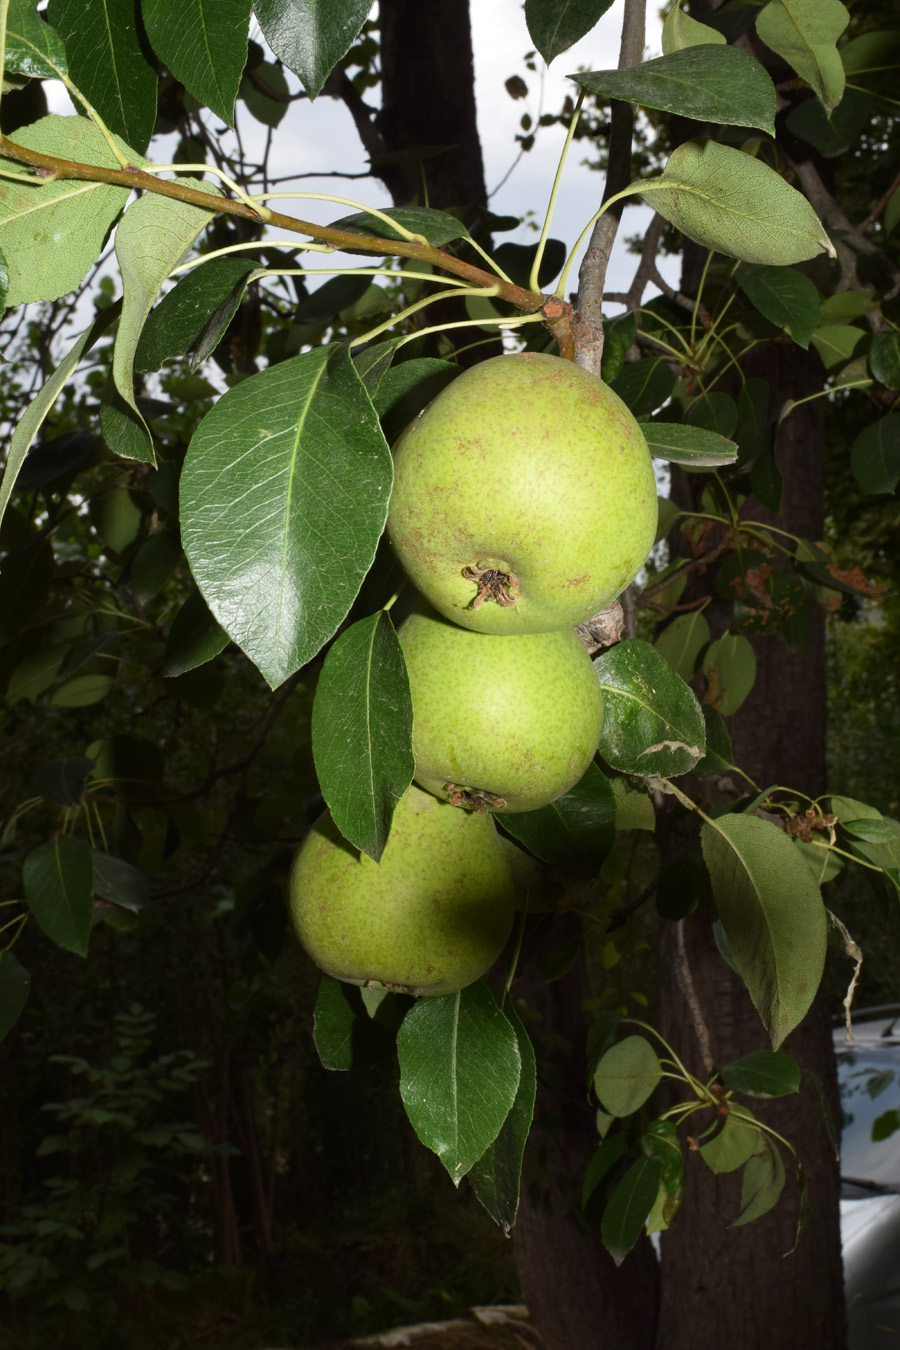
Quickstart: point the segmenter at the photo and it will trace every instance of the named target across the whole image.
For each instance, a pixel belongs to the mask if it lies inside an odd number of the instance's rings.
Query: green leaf
[[[659,1119],[649,1123],[641,1137],[641,1147],[645,1156],[658,1162],[661,1168],[661,1185],[668,1195],[675,1197],[680,1193],[684,1169],[684,1162],[676,1126],[673,1121]]]
[[[801,1074],[800,1067],[792,1056],[782,1051],[763,1051],[755,1051],[722,1067],[721,1076],[725,1086],[729,1089],[757,1097],[769,1098],[778,1097],[798,1092],[801,1084]]]
[[[112,376],[116,391],[127,408],[121,413],[131,425],[131,435],[123,440],[117,411],[110,412],[110,402],[101,408],[101,425],[107,445],[119,454],[155,464],[152,439],[138,408],[134,391],[134,360],[141,332],[163,282],[213,216],[212,212],[175,199],[149,193],[131,205],[117,228],[115,249],[121,272],[123,291],[123,306],[115,343]],[[174,179],[176,183],[196,187],[187,180]],[[219,195],[217,188],[209,187],[210,194]]]
[[[321,980],[313,1017],[313,1039],[322,1064],[327,1069],[345,1071],[367,1067],[393,1056],[395,1047],[396,1013],[406,1003],[397,996],[384,995],[392,1000],[388,1009],[380,1005],[371,1016],[365,1002],[366,991],[324,975]]]
[[[182,527],[185,550],[196,581],[216,619],[275,687],[316,654],[344,618],[372,561],[385,521],[392,474],[391,456],[364,388],[345,350],[331,346],[317,348],[268,368],[230,390],[204,418],[192,440],[181,476]]]
[[[49,699],[50,705],[60,707],[87,707],[102,701],[109,693],[115,682],[114,677],[95,673],[76,676],[58,686]]]
[[[421,235],[432,245],[439,248],[466,235],[466,229],[457,218],[439,210],[421,207],[387,208],[384,213],[408,231]],[[401,239],[407,237],[380,218],[364,213],[358,213],[333,222],[331,228],[387,239]],[[355,250],[349,245],[343,245],[341,251],[351,253]]]
[[[601,371],[601,377],[608,385],[619,375],[624,368],[628,351],[635,344],[637,335],[637,315],[632,311],[610,319],[604,317],[603,324],[604,338]]]
[[[805,861],[794,850],[792,840],[773,824],[758,817],[732,814],[704,824],[701,833],[702,847],[719,916],[733,959],[776,1049],[805,1015],[819,986],[824,965],[827,922],[821,895]]]
[[[206,664],[222,651],[228,645],[228,635],[210,612],[200,592],[195,590],[185,601],[172,623],[166,642],[165,656],[162,673],[166,677],[175,677]]]
[[[324,4],[311,0],[255,0],[254,11],[267,42],[272,50],[301,81],[310,99],[316,98],[321,91],[331,71],[346,54],[357,38],[372,6],[372,0],[330,0]]]
[[[3,517],[24,460],[44,421],[53,409],[62,390],[69,382],[83,355],[87,352],[118,317],[120,310],[119,305],[115,305],[100,314],[85,332],[81,334],[20,418],[9,444],[5,468],[0,484],[0,523]]]
[[[81,956],[86,956],[93,912],[93,870],[91,849],[85,841],[69,835],[58,835],[34,849],[26,856],[23,866],[23,882],[26,901],[38,925],[59,946]]]
[[[658,1160],[642,1157],[632,1165],[614,1189],[604,1211],[601,1227],[601,1238],[618,1266],[644,1231],[646,1221],[656,1199],[660,1183],[661,1169]]]
[[[813,334],[811,340],[813,345],[818,352],[827,370],[832,370],[842,365],[852,358],[857,348],[866,336],[862,330],[849,324],[821,325]]]
[[[233,125],[235,100],[248,53],[248,37],[252,0],[181,0],[176,5],[170,0],[142,0],[142,13],[148,36],[155,51],[167,68],[196,98],[229,126]]]
[[[460,371],[458,366],[446,361],[424,357],[403,362],[387,370],[379,381],[373,402],[387,440],[392,444],[410,422],[456,378]]]
[[[793,108],[786,119],[786,126],[791,133],[815,147],[823,156],[833,158],[845,153],[856,145],[860,135],[872,116],[872,95],[851,87],[846,89],[840,102],[831,112],[827,112],[817,97],[810,97]]]
[[[896,832],[895,824],[890,819],[859,819],[850,821],[841,821],[842,825],[849,835],[856,839],[862,840],[868,843],[881,844],[893,842]]]
[[[788,265],[814,257],[822,251],[834,257],[834,247],[806,198],[765,164],[740,150],[708,140],[696,139],[678,146],[669,159],[661,177],[632,185],[661,215],[693,241],[750,263]]]
[[[542,58],[548,65],[559,55],[577,42],[591,30],[612,5],[613,0],[525,0],[524,11],[529,35]]]
[[[255,119],[267,127],[277,128],[283,120],[290,105],[287,99],[282,101],[270,96],[251,79],[245,71],[240,84],[239,96]],[[252,69],[255,76],[260,77],[272,91],[286,96],[290,95],[290,88],[281,65],[263,61]]]
[[[761,1133],[758,1126],[730,1112],[722,1127],[705,1140],[700,1139],[700,1155],[711,1171],[717,1174],[732,1172],[745,1165],[758,1146]]]
[[[7,303],[11,307],[33,300],[55,300],[77,288],[102,250],[108,231],[129,196],[129,188],[78,181],[35,181],[35,185],[0,178],[0,242],[10,270]],[[16,132],[16,143],[46,155],[116,169],[120,167],[98,129],[84,117],[50,115]],[[18,173],[23,172],[23,166],[4,159],[0,163]],[[123,152],[132,154],[123,143]]]
[[[157,371],[167,359],[192,352],[190,367],[193,371],[214,348],[238,307],[251,274],[261,266],[254,258],[226,256],[212,259],[188,272],[151,311],[142,329],[135,356],[135,369],[140,372]]]
[[[755,308],[774,325],[787,330],[798,345],[806,349],[819,322],[820,300],[818,290],[810,279],[793,268],[757,266],[739,269],[736,280]]]
[[[594,1193],[605,1178],[628,1151],[629,1143],[627,1135],[620,1130],[610,1135],[606,1135],[586,1166],[581,1198],[582,1208],[586,1209]],[[605,1116],[605,1121],[611,1123],[616,1119],[611,1116]]]
[[[813,89],[827,111],[831,111],[842,99],[846,75],[835,43],[849,23],[849,10],[838,0],[770,0],[756,17],[756,30],[760,39],[787,62]]]
[[[134,0],[101,0],[92,4],[79,0],[49,0],[48,18],[64,43],[70,77],[96,110],[109,128],[142,153],[148,148],[156,118],[157,96],[157,70],[148,53],[143,37]]]
[[[722,715],[708,704],[702,704],[706,731],[706,754],[693,770],[698,777],[707,777],[728,775],[736,770],[730,735]]]
[[[437,1154],[456,1186],[497,1137],[515,1101],[521,1074],[521,1059],[516,1032],[484,985],[479,981],[456,994],[420,999],[407,1014],[397,1036],[401,1098],[418,1140]]]
[[[662,35],[663,54],[666,54],[702,44],[725,44],[726,40],[724,34],[700,22],[686,14],[681,7],[681,0],[677,0],[667,14],[663,24]]]
[[[704,657],[702,668],[707,681],[705,700],[724,716],[731,716],[743,703],[753,688],[756,675],[756,657],[750,641],[741,634],[727,633],[710,644]]]
[[[728,45],[704,44],[687,47],[628,68],[576,73],[568,76],[582,87],[598,95],[657,109],[702,122],[760,128],[774,137],[775,90],[771,79],[760,63],[746,53]]]
[[[320,787],[338,830],[353,846],[379,861],[387,842],[395,806],[412,781],[414,766],[411,744],[413,713],[409,683],[401,649],[389,614],[381,611],[347,628],[328,651],[317,686],[312,715],[312,750]]]
[[[512,1004],[508,1000],[503,1011],[515,1031],[521,1062],[521,1072],[514,1102],[496,1138],[469,1171],[469,1177],[477,1199],[507,1236],[514,1225],[518,1208],[523,1154],[533,1116],[536,1091],[536,1064],[534,1051],[527,1033]]]
[[[648,1041],[641,1035],[630,1035],[607,1050],[598,1063],[593,1079],[594,1090],[602,1107],[614,1117],[625,1117],[638,1110],[653,1093],[662,1077],[662,1069],[655,1051]]]
[[[85,756],[62,756],[43,761],[32,772],[32,780],[44,799],[62,807],[75,807],[81,804],[86,781],[94,768],[94,760]]]
[[[126,861],[101,850],[92,849],[93,869],[93,894],[99,899],[137,914],[150,899],[150,882],[144,873]]]
[[[682,680],[689,681],[695,673],[700,652],[710,641],[710,631],[708,622],[703,612],[699,610],[677,616],[672,620],[657,638],[654,644],[655,649],[662,654]]]
[[[734,463],[737,456],[737,444],[714,431],[699,427],[676,423],[647,421],[641,424],[651,455],[655,458],[688,465],[692,467],[710,467]]]
[[[609,780],[593,762],[574,788],[552,803],[538,810],[505,814],[502,819],[503,829],[541,860],[576,875],[594,876],[612,848],[615,835],[616,803]]]
[[[731,1226],[740,1226],[753,1221],[769,1211],[777,1202],[785,1183],[785,1169],[780,1153],[768,1137],[760,1133],[757,1150],[746,1164],[743,1176],[739,1215]]]
[[[0,952],[0,1042],[4,1039],[14,1025],[21,1013],[27,1000],[30,989],[31,975],[19,962],[10,949]]]
[[[675,386],[676,376],[668,362],[660,357],[646,357],[634,362],[626,363],[614,380],[610,381],[610,387],[626,404],[636,417],[642,417],[658,409],[670,396]]]
[[[895,391],[900,389],[900,333],[893,331],[885,331],[880,333],[873,339],[868,356],[869,367],[874,377],[888,388]]]
[[[34,0],[10,0],[8,14],[4,68],[4,74],[14,73],[36,78],[55,77],[67,73],[66,51],[59,35],[38,15]],[[25,144],[20,130],[14,137],[20,144]]]
[[[599,751],[611,767],[633,774],[668,777],[691,771],[705,753],[705,734],[702,712],[693,692],[671,667],[663,655],[643,640],[631,639],[619,643],[595,659],[594,666],[604,697],[604,712]]]

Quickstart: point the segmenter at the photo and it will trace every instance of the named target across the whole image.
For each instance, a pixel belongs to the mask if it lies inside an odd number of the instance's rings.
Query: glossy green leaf
[[[664,656],[643,640],[633,639],[621,642],[596,658],[594,666],[604,697],[604,715],[600,743],[600,753],[611,767],[633,774],[668,777],[691,771],[705,752],[705,734],[702,712],[693,692],[671,667]]]
[[[734,961],[776,1049],[805,1015],[818,989],[824,965],[827,922],[821,894],[804,860],[795,852],[791,838],[773,824],[756,816],[730,814],[703,825],[701,835],[703,854],[709,873],[719,917]]]
[[[60,393],[69,381],[85,353],[93,346],[119,315],[119,305],[102,312],[76,340],[67,354],[47,380],[21,417],[10,441],[3,476],[0,480],[0,523],[3,518],[12,492],[26,456],[44,421],[55,406]]]
[[[371,563],[384,525],[392,475],[391,458],[364,387],[344,349],[321,347],[266,369],[230,390],[203,419],[192,441],[181,477],[182,533],[190,567],[212,613],[274,688],[312,657],[333,634],[347,612]]]
[[[744,1169],[739,1214],[732,1226],[740,1226],[753,1221],[765,1214],[774,1206],[781,1194],[785,1183],[785,1173],[784,1164],[777,1146],[766,1136],[760,1133],[756,1152],[749,1159]]]
[[[560,54],[576,43],[591,30],[612,5],[613,0],[525,0],[524,11],[529,35],[541,56],[548,65]]]
[[[497,1137],[473,1166],[468,1174],[477,1199],[507,1236],[514,1225],[518,1208],[523,1154],[533,1116],[536,1091],[536,1063],[534,1051],[527,1033],[512,1004],[507,1000],[503,1012],[515,1031],[521,1062],[521,1071],[515,1099]]]
[[[124,860],[99,849],[93,849],[93,893],[95,897],[115,906],[137,913],[145,906],[150,897],[150,882],[147,876],[136,867]]]
[[[828,112],[840,102],[844,91],[845,75],[836,42],[847,26],[850,15],[840,0],[769,0],[756,17],[756,31],[762,41],[785,60],[812,87]]]
[[[710,1135],[700,1140],[700,1155],[711,1171],[717,1174],[732,1172],[745,1165],[758,1146],[760,1133],[759,1127],[742,1117],[751,1114],[743,1107],[740,1116],[730,1112],[719,1129],[719,1121]]]
[[[8,306],[14,306],[33,300],[55,300],[77,288],[102,250],[106,235],[129,195],[128,188],[78,181],[25,182],[0,179],[0,243],[9,267]],[[83,117],[50,115],[16,132],[16,143],[48,155],[109,168],[119,167],[102,135],[90,121]],[[22,165],[1,159],[0,163],[21,174]],[[121,143],[124,153],[132,153]]]
[[[164,662],[162,672],[165,677],[175,677],[206,664],[222,651],[229,642],[228,635],[210,612],[200,592],[195,590],[185,601],[172,623],[167,637]]]
[[[787,265],[811,258],[823,251],[834,257],[833,245],[805,197],[760,160],[734,148],[709,140],[697,139],[683,143],[671,154],[661,177],[634,185],[649,204],[685,235],[704,246],[751,263]]]
[[[201,104],[206,105],[229,126],[233,125],[234,104],[248,52],[248,37],[252,0],[181,0],[174,5],[171,0],[142,0],[142,15],[151,44],[165,66]]]
[[[58,835],[34,849],[26,856],[23,866],[23,882],[26,901],[37,923],[50,939],[64,949],[84,957],[87,953],[93,910],[93,873],[91,849],[85,841],[70,835]]]
[[[384,214],[396,221],[406,230],[424,237],[433,245],[439,248],[466,235],[466,230],[459,220],[445,212],[430,208],[418,207],[386,208]],[[333,222],[331,227],[386,239],[399,239],[407,237],[394,229],[382,219],[365,213],[358,213]],[[341,250],[352,254],[353,247],[345,244]]]
[[[8,13],[4,67],[4,74],[14,73],[37,78],[60,76],[68,71],[64,44],[58,34],[38,15],[35,0],[10,0]],[[22,144],[27,144],[19,130],[13,138]]]
[[[675,1123],[668,1120],[658,1119],[649,1123],[641,1137],[641,1147],[645,1156],[660,1163],[661,1172],[661,1185],[670,1196],[677,1196],[681,1187],[684,1169],[684,1160]]]
[[[788,331],[797,344],[806,349],[819,322],[820,300],[818,290],[812,281],[794,268],[757,266],[740,269],[737,274],[738,283],[754,307],[773,324]]]
[[[485,986],[480,981],[453,995],[420,999],[406,1016],[397,1037],[401,1098],[418,1140],[437,1154],[456,1186],[496,1138],[515,1101],[521,1074],[521,1058],[515,1031]]]
[[[637,315],[632,311],[612,318],[604,318],[603,323],[604,338],[601,371],[601,377],[608,385],[620,374],[625,365],[627,353],[636,342],[637,330]]]
[[[616,803],[609,780],[593,762],[576,786],[552,803],[535,811],[504,814],[502,821],[503,828],[540,860],[576,875],[595,876],[612,847],[615,837]]]
[[[643,1156],[631,1166],[612,1192],[603,1214],[601,1233],[602,1241],[618,1266],[642,1234],[659,1189],[661,1170],[659,1162]]]
[[[662,1069],[655,1050],[642,1035],[630,1035],[612,1046],[601,1058],[596,1068],[593,1079],[594,1090],[602,1107],[613,1116],[622,1117],[630,1115],[641,1107],[654,1092],[662,1076]]]
[[[267,42],[274,52],[301,81],[310,98],[317,98],[332,70],[354,43],[372,7],[372,0],[330,0],[325,4],[310,0],[255,0],[254,10]]]
[[[721,1071],[721,1076],[726,1088],[757,1097],[768,1098],[778,1097],[798,1092],[801,1084],[801,1070],[797,1062],[787,1052],[761,1050],[749,1054],[724,1066]]]
[[[891,390],[900,390],[900,333],[893,331],[883,331],[874,337],[868,355],[869,368],[876,379]]]
[[[662,35],[662,53],[667,54],[694,46],[706,44],[726,44],[726,38],[721,32],[702,23],[685,13],[681,6],[681,0],[677,0],[667,14],[663,24]]]
[[[747,53],[728,45],[704,44],[687,47],[628,68],[577,73],[570,76],[580,86],[598,95],[661,110],[698,121],[759,128],[774,136],[775,90],[771,79],[760,63]]]
[[[845,829],[853,838],[875,844],[889,843],[894,839],[896,831],[892,820],[883,819],[861,819],[841,822]]]
[[[678,675],[686,682],[690,680],[695,672],[699,655],[710,639],[709,625],[704,613],[700,610],[679,615],[672,620],[657,638],[654,644],[655,649],[662,654]]]
[[[713,431],[700,427],[663,421],[657,422],[649,421],[641,424],[651,455],[655,458],[694,467],[710,467],[735,463],[738,446],[731,440]]]
[[[158,370],[167,359],[190,352],[192,356],[191,369],[195,368],[213,349],[236,311],[250,276],[260,265],[254,258],[227,256],[213,259],[187,272],[150,312],[142,330],[135,355],[135,370],[142,372]]]
[[[318,681],[312,716],[312,751],[321,790],[339,831],[353,846],[379,861],[388,840],[395,806],[412,781],[414,765],[411,743],[413,714],[409,683],[400,645],[389,614],[381,611],[349,627],[329,649]]]
[[[134,389],[134,360],[141,332],[163,282],[213,216],[211,212],[178,200],[154,194],[147,194],[131,205],[117,229],[115,249],[121,272],[123,291],[123,306],[115,343],[112,377],[116,392],[125,408],[118,408],[108,400],[101,410],[101,425],[105,440],[112,450],[125,456],[155,463],[151,436],[137,405]],[[174,179],[187,186],[197,186],[187,180]],[[219,195],[217,189],[209,187],[210,194]],[[128,430],[123,434],[122,418]]]
[[[692,427],[703,428],[725,438],[730,438],[736,429],[738,418],[737,404],[731,396],[721,391],[701,391],[690,403],[685,412],[685,421]]]
[[[702,669],[707,682],[705,700],[726,717],[732,715],[743,703],[753,688],[756,675],[756,657],[750,641],[741,634],[727,633],[710,644],[704,657]]]
[[[23,1010],[30,991],[31,975],[20,963],[11,950],[0,951],[0,1042],[4,1039],[14,1025]]]
[[[50,0],[46,15],[64,43],[70,77],[96,110],[109,128],[142,153],[147,149],[156,119],[157,91],[157,70],[148,53],[140,29],[137,7],[133,0]]]

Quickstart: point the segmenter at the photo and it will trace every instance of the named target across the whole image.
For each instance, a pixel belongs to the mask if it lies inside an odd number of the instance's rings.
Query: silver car
[[[849,1350],[897,1350],[900,1345],[900,1006],[865,1009],[853,1023],[853,1042],[847,1042],[843,1027],[835,1033],[842,1106],[841,1168],[842,1180],[841,1219]]]

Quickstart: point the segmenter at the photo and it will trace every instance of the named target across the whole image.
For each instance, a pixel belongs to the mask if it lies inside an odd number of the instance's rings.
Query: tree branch
[[[620,201],[596,223],[580,270],[576,307],[579,314],[577,363],[599,377],[603,351],[602,302],[607,270],[624,203]],[[631,161],[634,120],[634,105],[613,100],[611,108],[608,165],[603,201],[607,200],[628,185],[631,180]],[[618,65],[620,70],[640,64],[643,57],[645,38],[645,0],[626,0]]]

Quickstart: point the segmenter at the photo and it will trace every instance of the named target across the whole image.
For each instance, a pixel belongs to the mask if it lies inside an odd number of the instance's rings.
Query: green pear
[[[516,890],[491,818],[455,809],[411,785],[396,807],[390,836],[379,863],[353,849],[340,835],[329,812],[319,818],[297,853],[289,882],[291,915],[301,942],[320,969],[339,980],[418,995],[438,995],[454,992],[478,980],[499,957],[511,929]]]
[[[408,671],[413,705],[413,747],[416,781],[429,791],[456,804],[486,810],[517,812],[538,809],[565,793],[581,778],[597,750],[602,722],[602,694],[590,658],[573,630],[499,637],[458,627],[433,612],[414,612],[401,625],[398,632]]]
[[[657,524],[657,493],[652,461],[641,428],[624,403],[598,378],[560,357],[528,352],[489,359],[457,377],[402,434],[394,448],[395,480],[388,515],[388,533],[398,559],[418,589],[440,613],[466,628],[494,634],[525,634],[572,627],[598,613],[632,581],[653,547]]]

